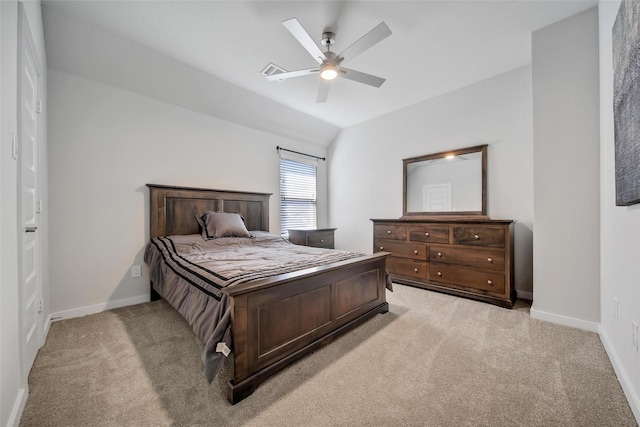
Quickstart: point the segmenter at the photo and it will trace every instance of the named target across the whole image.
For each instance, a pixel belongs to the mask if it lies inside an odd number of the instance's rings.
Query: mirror
[[[451,216],[466,215],[486,216],[487,211],[486,207],[487,193],[486,189],[487,161],[487,145],[472,147],[411,158],[403,159],[403,215],[408,217],[417,216],[447,215]]]

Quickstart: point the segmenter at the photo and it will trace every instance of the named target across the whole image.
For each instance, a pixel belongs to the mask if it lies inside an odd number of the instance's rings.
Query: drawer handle
[[[387,234],[391,234],[391,231],[389,230],[388,229]]]
[[[487,281],[488,285],[493,285],[493,284],[492,280],[489,280]]]
[[[429,231],[428,233],[427,231],[425,234],[426,237],[429,237],[430,235]]]
[[[384,250],[384,247],[382,246],[380,246],[379,250],[380,248],[380,251]]]
[[[442,276],[442,274],[439,270],[437,273],[438,276]]]
[[[487,261],[491,263],[493,260],[490,256],[487,260]]]
[[[479,239],[479,235],[475,234],[477,235],[474,235],[474,237],[476,240]]]
[[[322,243],[324,243],[324,240],[322,239],[319,241]]]
[[[414,272],[418,273],[416,272],[418,272],[418,268],[414,268]]]
[[[442,257],[442,253],[440,252],[438,252],[437,255],[438,257]]]
[[[414,250],[414,254],[418,255],[416,254],[418,254],[418,250]]]

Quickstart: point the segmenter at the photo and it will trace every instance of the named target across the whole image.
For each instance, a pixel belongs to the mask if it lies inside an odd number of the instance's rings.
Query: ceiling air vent
[[[277,74],[279,74],[287,72],[288,71],[272,63],[270,63],[259,73],[264,76],[269,76]],[[278,81],[283,81],[283,79],[279,79]]]

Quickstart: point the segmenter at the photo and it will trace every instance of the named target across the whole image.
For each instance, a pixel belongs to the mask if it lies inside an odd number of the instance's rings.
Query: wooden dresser
[[[391,252],[391,256],[387,259],[387,267],[394,282],[435,290],[488,302],[511,309],[516,298],[513,282],[513,220],[431,219],[373,219],[374,227],[374,252]]]
[[[326,228],[324,229],[288,229],[289,237],[290,242],[298,245],[332,249],[334,249],[334,234],[335,228]]]

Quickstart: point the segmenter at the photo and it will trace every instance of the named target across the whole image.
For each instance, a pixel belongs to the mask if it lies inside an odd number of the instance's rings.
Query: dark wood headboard
[[[150,238],[167,235],[178,235],[195,234],[199,232],[198,225],[195,219],[196,215],[206,211],[240,213],[244,218],[248,230],[256,230],[269,231],[269,199],[272,193],[259,193],[170,186],[163,185],[147,184],[150,190]]]

